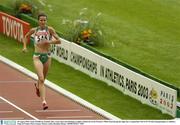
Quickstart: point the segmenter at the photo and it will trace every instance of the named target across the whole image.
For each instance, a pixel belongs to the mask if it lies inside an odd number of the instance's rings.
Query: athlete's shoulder
[[[35,34],[35,28],[32,28],[29,30],[30,31],[26,33],[26,37],[32,35],[34,32]]]
[[[54,28],[50,26],[48,26],[48,30],[54,30]]]
[[[35,28],[31,28],[30,31],[32,33],[34,33],[36,31],[37,27],[33,27]]]
[[[55,33],[55,31],[53,27],[49,26],[48,25],[48,29],[51,34]]]

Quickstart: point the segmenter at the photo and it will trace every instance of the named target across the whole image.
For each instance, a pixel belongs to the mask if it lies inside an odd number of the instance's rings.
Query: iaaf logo
[[[158,94],[156,90],[153,88],[152,89],[150,92],[149,96],[149,100],[153,105],[157,105]]]

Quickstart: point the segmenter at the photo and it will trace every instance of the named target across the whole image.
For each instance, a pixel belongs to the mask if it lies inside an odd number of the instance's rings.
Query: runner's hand
[[[46,40],[41,43],[46,45],[51,43],[50,42],[50,41]]]
[[[47,40],[43,40],[43,41],[36,43],[40,45],[46,45],[51,43]]]
[[[22,51],[22,52],[26,53],[24,52],[27,52],[27,48],[23,48]]]

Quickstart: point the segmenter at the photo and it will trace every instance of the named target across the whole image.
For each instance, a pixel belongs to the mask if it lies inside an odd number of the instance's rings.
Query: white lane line
[[[93,118],[93,116],[58,116],[56,117],[45,117],[48,119],[68,119],[81,118]]]
[[[12,113],[14,111],[0,111],[0,115],[2,113]]]
[[[58,91],[56,92],[60,93],[76,102],[77,102],[85,107],[89,108],[101,115],[110,120],[121,120],[121,119],[98,107],[90,103],[79,97],[64,89],[54,83],[53,83],[46,79],[45,81],[45,85],[53,90]],[[26,75],[35,80],[37,80],[38,79],[37,74],[36,74],[25,68],[10,60],[6,58],[1,55],[0,56],[0,61],[1,61],[9,66],[14,68]]]
[[[0,100],[1,99],[9,104],[19,110],[27,115],[32,118],[36,120],[40,120],[29,113],[17,106],[4,98],[0,96]]]
[[[6,117],[8,118],[4,117],[6,118],[0,118],[0,120],[23,120],[25,118],[21,117]]]
[[[70,110],[36,110],[36,112],[78,112],[82,110],[79,109],[74,109]]]
[[[0,81],[0,83],[34,83],[36,81],[21,81],[23,80],[19,81],[18,80],[16,81],[8,81],[4,80],[6,81]]]

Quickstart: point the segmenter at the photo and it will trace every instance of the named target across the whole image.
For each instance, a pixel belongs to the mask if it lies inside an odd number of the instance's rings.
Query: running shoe
[[[37,96],[40,97],[40,93],[39,88],[38,88],[36,83],[33,85],[35,85],[36,93]]]
[[[48,107],[47,103],[43,103],[43,110],[49,109],[48,108]]]

